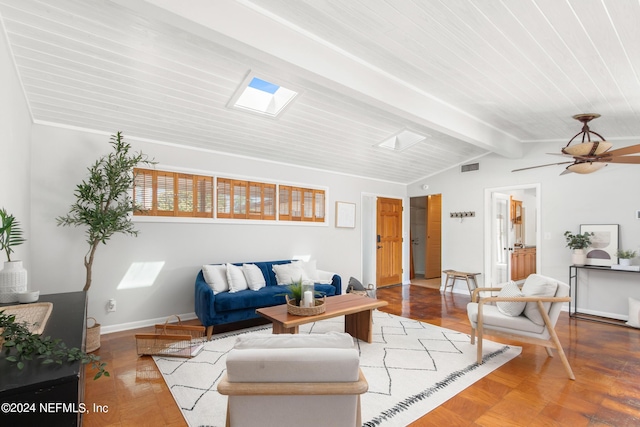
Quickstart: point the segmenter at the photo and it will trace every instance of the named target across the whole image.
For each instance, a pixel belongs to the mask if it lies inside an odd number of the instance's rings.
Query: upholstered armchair
[[[523,342],[544,346],[549,357],[553,357],[552,348],[556,349],[570,379],[576,380],[554,328],[558,319],[563,304],[570,301],[569,292],[569,285],[546,276],[531,274],[525,281],[521,288],[513,282],[509,282],[502,287],[490,288],[478,288],[473,291],[472,300],[467,306],[468,316],[472,327],[471,336],[471,343],[475,344],[477,336],[477,363],[481,364],[483,359],[482,342],[485,333],[494,336],[507,338]],[[497,296],[485,296],[495,291],[499,291]]]
[[[227,356],[227,372],[218,385],[218,391],[228,397],[226,426],[301,426],[310,427],[339,426],[352,427],[361,425],[360,395],[368,390],[368,385],[359,367],[359,354],[349,334],[332,332],[327,334],[275,335],[256,335],[238,338],[237,343]]]

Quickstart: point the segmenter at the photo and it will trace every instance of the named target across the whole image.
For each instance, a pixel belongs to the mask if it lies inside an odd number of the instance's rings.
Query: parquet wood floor
[[[410,426],[617,426],[640,426],[640,330],[573,319],[563,312],[556,328],[577,379],[569,381],[558,357],[549,358],[542,347],[524,345],[520,355],[415,422]],[[111,377],[93,381],[91,369],[87,371],[85,401],[90,409],[93,404],[106,405],[108,412],[86,414],[84,426],[186,426],[182,416],[151,358],[136,356],[134,333],[151,330],[146,329],[102,335],[100,350],[96,352],[107,362]],[[463,332],[470,332],[465,310],[470,296],[414,286],[403,285],[378,290],[378,297],[390,303],[381,310]]]

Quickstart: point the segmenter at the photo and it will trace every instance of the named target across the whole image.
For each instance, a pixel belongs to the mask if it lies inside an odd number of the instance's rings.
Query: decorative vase
[[[27,291],[27,271],[23,268],[22,261],[4,261],[4,268],[0,272],[0,303],[9,303],[18,301],[18,294]]]
[[[629,259],[619,258],[619,265],[624,266],[630,266],[631,264],[631,259]]]
[[[586,255],[584,251],[584,249],[574,249],[572,256],[572,264],[575,265],[580,266],[585,265],[586,259]]]

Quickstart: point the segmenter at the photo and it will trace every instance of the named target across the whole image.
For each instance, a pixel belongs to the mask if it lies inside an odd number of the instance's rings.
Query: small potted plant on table
[[[584,251],[591,243],[591,237],[595,234],[590,232],[586,232],[582,234],[579,233],[574,235],[569,230],[564,233],[568,247],[573,250],[572,259],[572,264],[580,266],[585,264],[586,260],[586,255]]]
[[[625,266],[629,266],[631,263],[631,259],[636,257],[637,255],[636,251],[619,249],[616,254],[616,255],[619,259],[619,264]]]

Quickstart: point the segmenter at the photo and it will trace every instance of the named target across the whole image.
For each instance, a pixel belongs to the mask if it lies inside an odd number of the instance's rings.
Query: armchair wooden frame
[[[229,382],[226,373],[218,384],[217,389],[220,394],[231,396],[278,396],[294,395],[298,396],[305,395],[357,395],[356,420],[356,426],[361,426],[361,406],[360,395],[368,392],[368,383],[363,373],[359,368],[359,380],[352,382],[321,382],[307,383],[285,382],[278,383],[274,382]],[[227,406],[226,427],[231,426],[229,403]]]
[[[547,302],[556,303],[568,302],[572,299],[569,296],[565,297],[544,297],[540,296],[518,297],[500,297],[496,296],[480,297],[480,292],[485,292],[500,291],[502,288],[477,288],[473,291],[472,298],[472,302],[478,303],[477,324],[477,329],[472,326],[471,339],[471,344],[475,344],[476,334],[478,339],[477,348],[477,363],[482,364],[483,353],[482,352],[482,346],[483,336],[485,332],[491,330],[490,335],[511,339],[526,343],[544,346],[549,357],[554,357],[551,348],[556,349],[562,362],[566,372],[571,380],[575,380],[575,376],[563,350],[562,346],[556,333],[555,329],[543,304]],[[545,323],[546,328],[550,336],[549,339],[536,338],[523,335],[496,330],[483,325],[483,306],[488,303],[503,302],[536,302],[539,311]]]

